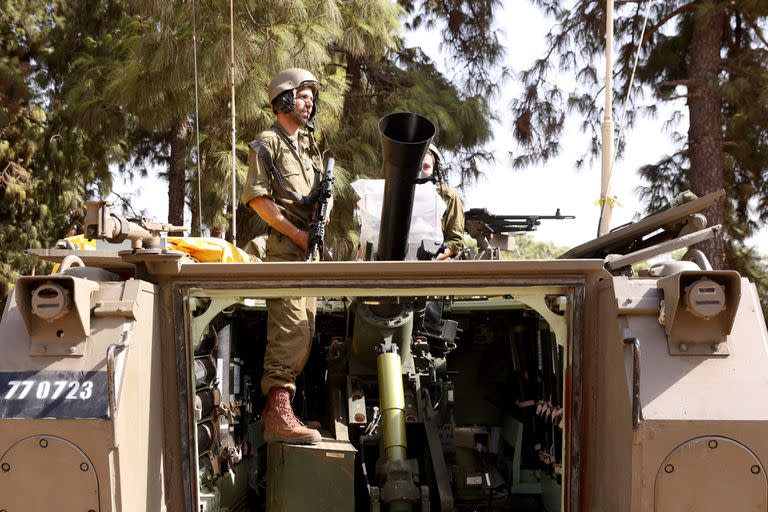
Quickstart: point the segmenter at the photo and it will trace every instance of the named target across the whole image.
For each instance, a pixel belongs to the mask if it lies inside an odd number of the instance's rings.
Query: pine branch
[[[743,77],[748,78],[750,77],[750,73],[746,72],[748,71],[742,67],[734,65],[731,61],[723,60],[722,63],[721,69],[735,76],[739,76]]]
[[[662,18],[655,24],[649,28],[646,29],[645,35],[639,46],[641,46],[645,43],[660,29],[669,21],[673,18],[681,14],[695,10],[698,6],[696,0],[679,7]]]
[[[690,87],[690,86],[695,84],[696,81],[691,79],[684,79],[682,80],[671,80],[662,82],[660,85],[665,86],[669,86],[673,87],[680,86]]]
[[[761,27],[752,19],[745,17],[747,23],[754,31],[757,38],[768,48],[768,41],[764,35]]]

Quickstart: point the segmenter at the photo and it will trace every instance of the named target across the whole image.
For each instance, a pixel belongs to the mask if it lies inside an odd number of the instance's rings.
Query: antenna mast
[[[236,245],[237,241],[236,230],[236,211],[237,207],[236,196],[236,188],[237,184],[236,175],[236,121],[235,98],[235,72],[234,49],[234,15],[233,0],[230,0],[230,43],[231,47],[230,64],[231,106],[231,130],[232,144],[231,167],[231,200],[232,222],[232,244]]]
[[[601,131],[602,135],[601,178],[600,211],[600,216],[598,230],[598,237],[605,234],[609,231],[612,209],[609,197],[609,190],[610,176],[613,159],[614,147],[614,126],[612,113],[613,93],[612,67],[613,63],[613,56],[614,0],[606,0],[606,58],[605,97],[605,108]]]
[[[203,236],[202,229],[202,218],[203,214],[202,210],[201,187],[201,171],[200,160],[201,156],[200,149],[199,126],[198,72],[197,63],[197,48],[196,23],[195,0],[192,0],[192,10],[193,46],[194,68],[195,109],[196,153],[197,178],[198,206],[198,224],[199,236]]]

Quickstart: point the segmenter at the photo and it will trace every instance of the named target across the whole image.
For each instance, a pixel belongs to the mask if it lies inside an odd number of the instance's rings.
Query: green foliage
[[[553,242],[549,241],[536,241],[533,236],[526,234],[514,236],[515,246],[514,250],[508,251],[500,251],[501,260],[513,260],[517,259],[530,260],[544,260],[555,259],[568,250],[569,248],[557,245]]]
[[[663,2],[616,2],[615,33],[614,97],[623,99],[626,95],[647,6],[650,10],[635,81],[636,90],[632,96],[626,118],[627,127],[631,128],[638,115],[656,116],[658,102],[687,98],[692,130],[688,133],[676,132],[682,114],[674,112],[671,118],[659,121],[659,127],[672,132],[671,137],[678,145],[678,150],[656,162],[638,162],[638,168],[648,185],[638,189],[650,212],[665,206],[670,198],[696,184],[713,183],[716,188],[721,177],[727,194],[726,203],[710,213],[723,223],[727,263],[748,274],[757,260],[749,264],[736,253],[747,257],[751,252],[743,248],[744,242],[768,217],[768,42],[764,29],[768,11],[768,3],[749,0],[730,2],[715,0],[671,0]],[[603,86],[602,58],[605,46],[605,3],[591,1],[531,0],[556,23],[549,34],[547,54],[517,76],[524,86],[523,92],[513,103],[514,133],[521,150],[513,156],[515,165],[521,167],[543,162],[558,154],[567,112],[578,113],[582,119],[582,129],[589,137],[587,148],[576,165],[591,161],[600,152],[600,127]],[[719,69],[706,79],[694,67],[694,55],[702,46],[696,26],[716,16],[722,16],[722,36],[719,42]],[[690,133],[700,133],[704,126],[714,126],[714,139],[722,134],[722,140],[699,142],[715,149],[710,160],[722,161],[722,172],[690,164],[696,142],[689,140]],[[691,110],[691,99],[705,89],[715,91],[710,101],[719,106],[705,112]],[[568,87],[568,81],[554,80],[554,72],[569,72],[574,78],[573,87]],[[722,252],[709,255],[711,259],[722,259]],[[614,112],[614,118],[619,119],[622,112]]]
[[[768,255],[758,253],[756,249],[743,245],[738,245],[732,244],[727,247],[726,260],[729,268],[734,268],[739,269],[740,273],[754,283],[757,287],[759,294],[764,317],[768,318],[768,289]]]
[[[130,175],[146,175],[148,163],[167,168],[170,208],[180,214],[185,200],[198,220],[213,233],[223,233],[229,224],[231,152],[229,3],[209,0],[157,2],[137,0],[51,0],[44,2],[9,0],[0,13],[0,172],[1,216],[0,297],[4,297],[17,272],[30,273],[33,264],[23,252],[26,248],[47,246],[78,228],[84,199],[108,194],[112,184],[111,168]],[[378,176],[380,166],[378,120],[391,111],[415,111],[436,121],[439,144],[453,156],[455,175],[462,180],[478,175],[478,162],[491,157],[482,148],[490,138],[487,96],[497,81],[490,73],[502,55],[492,24],[496,2],[394,3],[388,0],[301,0],[287,3],[274,0],[235,1],[234,79],[237,102],[237,178],[240,189],[246,176],[247,143],[274,121],[265,87],[278,70],[296,65],[313,71],[322,83],[316,134],[323,149],[330,150],[337,158],[337,193],[333,227],[339,256],[349,258],[357,241],[351,212],[356,198],[349,184],[356,178]],[[404,48],[400,32],[403,21],[445,24],[444,36],[455,62],[464,66],[463,83],[455,83],[440,74],[421,50]],[[261,228],[255,214],[240,206],[238,231],[240,245]],[[198,80],[200,152],[195,148],[195,66]],[[475,89],[461,89],[474,76]],[[196,39],[197,63],[194,57],[193,32]]]
[[[471,95],[492,96],[507,74],[507,70],[500,67],[505,53],[500,41],[494,24],[496,11],[500,4],[499,0],[400,0],[409,17],[406,27],[416,29],[423,26],[432,29],[440,29],[442,36],[442,48],[449,54],[454,72],[461,77],[461,88]]]
[[[108,151],[98,134],[87,134],[74,125],[59,96],[59,92],[66,82],[68,65],[86,42],[64,38],[65,30],[90,23],[92,19],[76,8],[75,3],[66,7],[64,2],[40,2],[20,0],[7,1],[0,13],[0,198],[0,216],[3,220],[0,229],[0,301],[4,301],[17,275],[44,270],[49,266],[37,263],[25,254],[26,249],[43,247],[68,233],[78,223],[83,201],[109,181],[106,157]]]

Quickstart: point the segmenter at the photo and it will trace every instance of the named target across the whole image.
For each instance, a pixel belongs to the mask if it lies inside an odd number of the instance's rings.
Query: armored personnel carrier
[[[35,251],[38,256],[61,263],[56,274],[20,277],[0,322],[0,510],[7,512],[215,512],[249,510],[290,511],[545,511],[550,512],[767,511],[768,405],[768,339],[755,287],[733,271],[713,270],[693,245],[717,233],[699,213],[722,194],[714,194],[669,208],[576,248],[553,261],[403,261],[414,178],[435,129],[428,120],[412,114],[395,114],[381,120],[387,190],[375,261],[300,263],[201,263],[168,248],[161,233],[172,227],[128,222],[102,202],[90,203],[86,222],[88,238],[131,242],[131,249],[90,251],[57,249]],[[318,299],[311,357],[298,383],[294,408],[306,422],[316,422],[324,436],[319,445],[264,443],[260,427],[260,378],[266,331],[266,298],[309,295]],[[642,271],[633,265],[679,248],[689,248],[683,261],[661,261]]]

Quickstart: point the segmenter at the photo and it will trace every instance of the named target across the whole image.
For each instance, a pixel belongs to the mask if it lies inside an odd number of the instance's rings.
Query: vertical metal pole
[[[605,109],[602,126],[601,185],[600,204],[600,217],[598,231],[598,237],[605,234],[609,231],[612,210],[609,200],[609,188],[614,149],[614,126],[612,114],[613,92],[612,68],[613,62],[613,30],[614,0],[606,0],[606,50]]]
[[[232,144],[231,167],[231,199],[232,221],[232,244],[236,245],[237,241],[236,230],[236,211],[237,207],[236,194],[237,183],[236,176],[236,120],[235,97],[235,72],[234,49],[234,15],[233,0],[230,0],[230,30],[231,60],[230,64],[231,98],[231,118]]]

